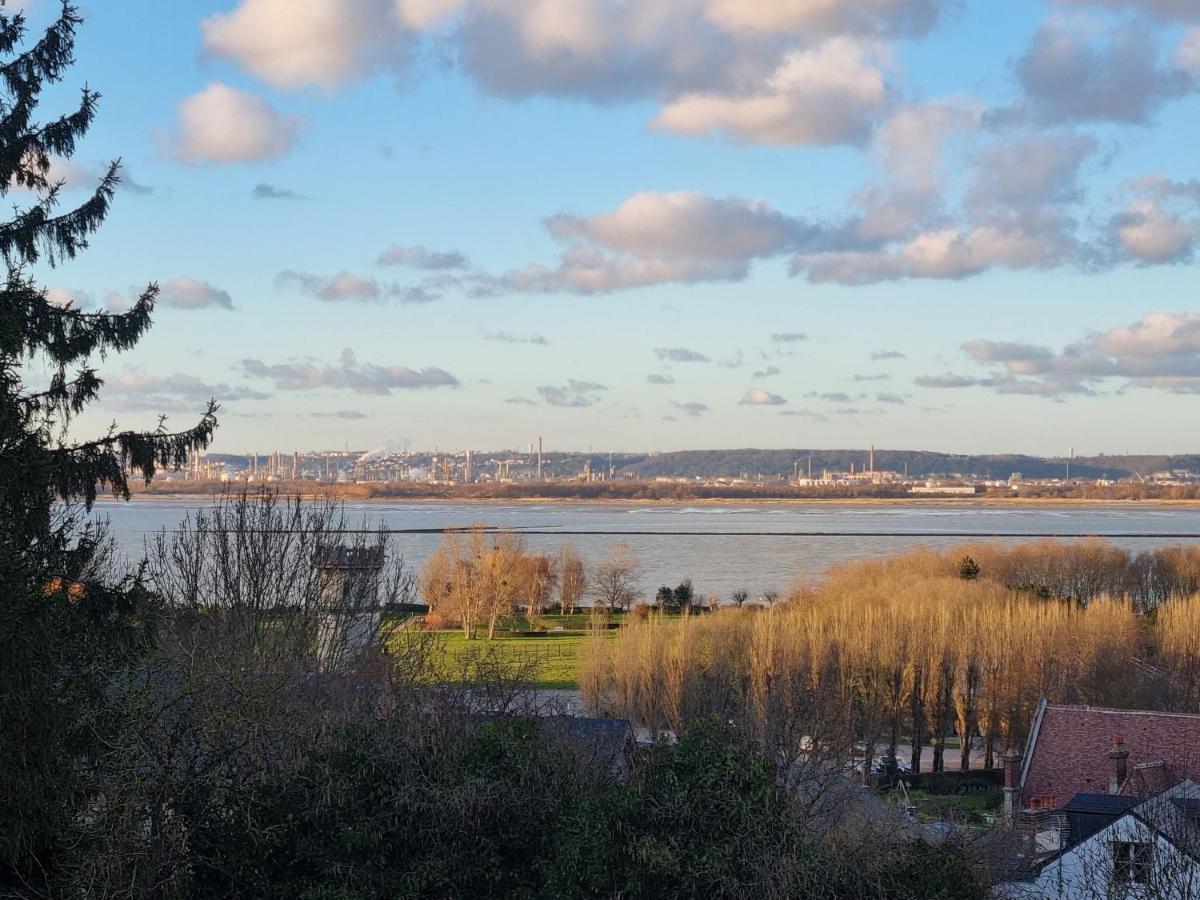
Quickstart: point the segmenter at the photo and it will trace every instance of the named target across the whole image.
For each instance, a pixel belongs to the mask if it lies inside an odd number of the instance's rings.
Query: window
[[[1113,861],[1113,881],[1121,883],[1145,884],[1149,882],[1153,855],[1153,846],[1148,843],[1115,841],[1112,845]]]

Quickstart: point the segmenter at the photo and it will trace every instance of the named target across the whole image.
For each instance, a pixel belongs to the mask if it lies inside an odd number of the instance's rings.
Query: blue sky
[[[45,115],[64,107],[84,81],[104,94],[98,122],[62,176],[79,199],[101,161],[122,156],[130,183],[86,255],[43,276],[57,301],[113,307],[150,279],[165,287],[153,330],[135,351],[105,362],[105,400],[78,427],[151,424],[158,410],[183,423],[213,394],[223,403],[218,451],[370,447],[392,440],[439,448],[523,446],[544,434],[547,447],[642,449],[749,446],[866,446],[1047,453],[1195,450],[1200,358],[1195,249],[1200,239],[1200,4],[1193,0],[954,2],[950,0],[642,0],[193,0],[169,4],[129,0],[85,7],[75,70],[44,102]],[[54,11],[49,0],[27,4],[33,29]]]

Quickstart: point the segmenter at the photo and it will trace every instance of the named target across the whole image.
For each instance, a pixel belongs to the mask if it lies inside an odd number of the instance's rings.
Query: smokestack
[[[542,456],[543,450],[543,440],[540,435],[538,439],[537,462],[537,477],[540,482],[543,478],[543,460]]]
[[[1125,748],[1122,736],[1115,736],[1113,740],[1113,746],[1107,755],[1112,763],[1112,769],[1109,782],[1109,794],[1118,794],[1127,777],[1127,763],[1130,752]]]
[[[875,471],[875,455],[874,446],[872,445],[869,452],[869,472],[873,474]]]

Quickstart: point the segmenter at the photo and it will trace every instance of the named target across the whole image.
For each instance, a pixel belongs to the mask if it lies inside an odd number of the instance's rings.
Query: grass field
[[[438,631],[437,636],[450,662],[473,652],[484,653],[493,651],[505,658],[533,662],[536,672],[534,680],[541,688],[572,689],[577,688],[578,653],[587,635],[581,632],[550,633],[540,637],[529,637],[498,633],[491,643],[482,637],[469,642],[460,631]]]
[[[469,654],[497,653],[500,659],[533,663],[534,681],[541,687],[551,689],[577,689],[578,653],[587,637],[588,614],[584,613],[570,616],[549,616],[538,620],[539,635],[516,633],[531,630],[528,621],[521,617],[504,625],[490,642],[486,640],[486,627],[482,627],[476,640],[467,641],[461,630],[449,629],[431,632],[438,642],[444,655],[443,659],[451,668]],[[384,622],[385,632],[399,626],[400,621]],[[615,636],[616,630],[608,630],[606,635]]]

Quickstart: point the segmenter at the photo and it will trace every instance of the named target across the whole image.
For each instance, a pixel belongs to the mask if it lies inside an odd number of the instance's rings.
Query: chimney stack
[[[1127,778],[1127,763],[1130,752],[1125,748],[1122,736],[1116,736],[1113,740],[1113,745],[1107,756],[1112,762],[1112,771],[1109,782],[1109,794],[1118,794]]]
[[[1022,754],[1010,746],[1002,757],[1004,777],[1003,796],[1003,816],[1011,826],[1021,805],[1020,794],[1020,778]]]

